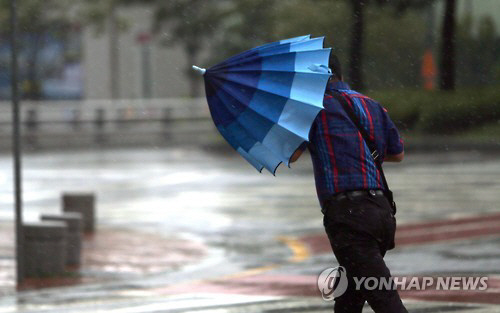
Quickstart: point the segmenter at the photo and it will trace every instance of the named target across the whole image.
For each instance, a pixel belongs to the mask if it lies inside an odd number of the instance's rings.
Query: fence
[[[213,139],[216,132],[210,119],[208,107],[205,99],[138,99],[134,100],[94,100],[72,101],[26,101],[21,103],[22,138],[25,150],[51,148],[66,148],[104,146],[142,145],[152,145],[159,146],[170,143],[190,143],[195,144]],[[9,102],[0,102],[0,150],[8,150],[11,145],[12,112]]]

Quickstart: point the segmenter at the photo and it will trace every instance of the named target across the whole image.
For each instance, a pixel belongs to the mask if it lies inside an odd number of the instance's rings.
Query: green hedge
[[[375,99],[388,109],[390,116],[402,130],[413,130],[428,133],[434,133],[451,134],[480,126],[489,123],[500,121],[500,86],[491,86],[462,89],[458,89],[454,92],[436,91],[427,91],[412,89],[404,89],[392,91],[381,91],[367,92],[367,94]]]

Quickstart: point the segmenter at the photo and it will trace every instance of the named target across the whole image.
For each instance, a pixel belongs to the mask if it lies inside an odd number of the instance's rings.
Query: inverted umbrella
[[[331,74],[327,66],[331,48],[323,48],[324,37],[311,39],[309,35],[266,44],[238,54],[206,70],[195,66],[192,67],[204,75],[206,95],[212,119],[220,133],[234,149],[259,171],[265,168],[274,175],[278,166],[283,162],[288,165],[291,156],[308,138],[309,132],[314,119],[323,107],[323,99],[326,85]]]

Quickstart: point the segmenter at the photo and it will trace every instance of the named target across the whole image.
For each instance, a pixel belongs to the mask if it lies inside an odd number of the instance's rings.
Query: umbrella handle
[[[198,67],[199,66],[192,65],[192,69],[199,73],[200,75],[204,75],[206,71],[206,69]]]

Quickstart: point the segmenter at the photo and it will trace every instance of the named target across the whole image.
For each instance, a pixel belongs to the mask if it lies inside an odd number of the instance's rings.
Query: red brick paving
[[[321,296],[316,286],[318,277],[309,275],[279,275],[263,274],[261,275],[254,275],[242,277],[199,282],[188,284],[182,284],[156,289],[156,292],[163,295],[169,295],[187,293],[219,293],[230,294],[284,296]]]
[[[82,269],[104,273],[115,273],[119,275],[126,273],[142,274],[176,268],[187,262],[193,262],[203,255],[203,247],[190,243],[168,239],[158,241],[158,236],[138,233],[122,230],[100,230],[94,237],[86,240]],[[155,290],[161,294],[197,293],[205,292],[259,295],[304,296],[319,296],[315,275],[277,275],[266,273],[258,275],[252,275],[176,285]],[[500,235],[500,213],[481,216],[404,225],[399,226],[396,239],[399,246],[428,243],[490,235]],[[400,291],[403,298],[438,301],[450,301],[474,303],[500,304],[500,277],[489,277],[487,290],[482,291],[453,290],[449,291],[426,289],[428,290],[404,290]],[[304,236],[298,239],[307,245],[311,254],[330,253],[331,249],[325,234],[321,233]],[[73,282],[98,279],[99,274],[76,277]],[[0,236],[0,253],[5,254],[5,240],[10,237]],[[0,289],[5,280],[5,276],[0,276]],[[172,251],[164,255],[163,251]],[[177,243],[172,246],[172,241]]]
[[[104,281],[111,279],[134,277],[138,275],[157,273],[177,269],[187,264],[194,263],[202,259],[206,252],[206,248],[202,244],[177,238],[165,237],[154,234],[124,229],[103,228],[97,230],[95,234],[90,236],[85,236],[82,252],[82,265],[78,268],[68,268],[68,274],[63,277],[38,279],[27,279],[22,289],[26,289]],[[0,295],[14,290],[15,286],[14,233],[13,225],[3,223],[0,228]]]
[[[155,292],[162,295],[168,295],[198,293],[207,293],[282,296],[291,296],[322,297],[317,287],[317,276],[313,275],[284,275],[262,274],[244,277],[200,282],[188,284],[182,284],[156,289]],[[400,294],[403,299],[412,299],[433,301],[473,303],[492,304],[500,304],[500,278],[496,277],[489,277],[488,284],[488,289],[483,291],[477,290],[437,290],[433,287],[428,287],[424,290],[399,290]],[[422,277],[417,278],[422,282]]]
[[[206,292],[260,295],[303,296],[320,296],[316,284],[317,276],[283,275],[269,274],[264,274],[232,278],[192,284],[173,286],[159,290],[160,293],[175,293]],[[479,236],[500,235],[500,214],[485,215],[447,220],[436,221],[404,225],[398,227],[396,241],[399,246],[431,243],[459,239],[465,239]],[[403,298],[408,298],[435,301],[448,301],[474,303],[500,304],[500,277],[489,277],[487,290],[431,290],[436,288],[429,287],[425,290],[404,290],[400,291]],[[320,233],[303,236],[298,239],[307,245],[310,254],[331,253],[331,248],[325,233]]]
[[[436,221],[402,225],[398,225],[396,236],[396,247],[400,246],[418,244],[425,244],[449,240],[464,239],[481,236],[500,235],[500,214],[490,214],[486,215],[453,219]],[[317,254],[331,252],[331,247],[325,233],[314,234],[306,235],[298,239],[307,245],[312,254]]]

